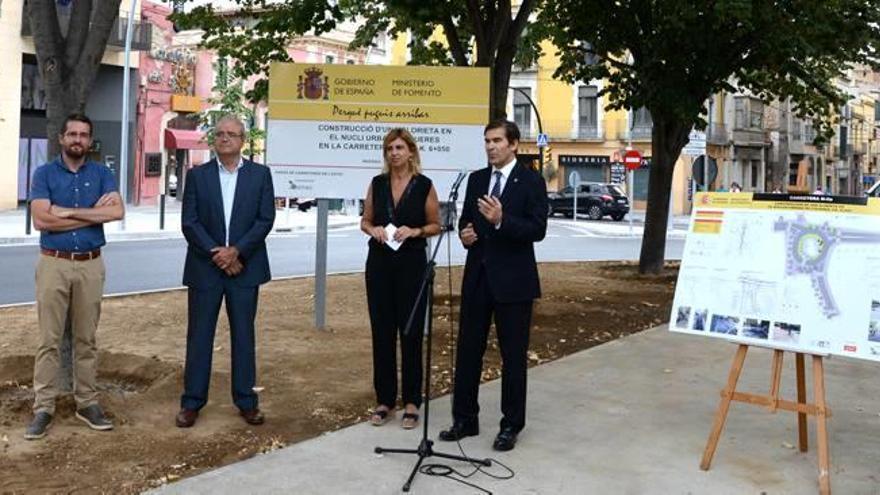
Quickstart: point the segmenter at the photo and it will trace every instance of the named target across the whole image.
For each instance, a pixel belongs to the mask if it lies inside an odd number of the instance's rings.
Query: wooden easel
[[[807,415],[816,416],[817,430],[819,485],[819,492],[823,495],[830,495],[830,467],[826,421],[831,415],[825,400],[823,355],[813,355],[814,404],[806,403],[804,353],[796,353],[797,403],[779,398],[780,383],[784,350],[774,350],[770,390],[769,395],[760,395],[735,391],[741,373],[749,345],[740,343],[731,366],[726,387],[721,392],[721,397],[714,421],[700,466],[702,470],[709,470],[732,400],[767,407],[773,414],[779,409],[796,412],[798,417],[798,444],[800,452],[808,452],[807,427]]]

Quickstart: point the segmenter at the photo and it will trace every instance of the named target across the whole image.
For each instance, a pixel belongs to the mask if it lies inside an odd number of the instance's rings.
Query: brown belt
[[[85,252],[74,252],[60,251],[51,249],[41,248],[41,253],[46,256],[73,261],[83,261],[98,258],[101,254],[101,250],[97,249]]]

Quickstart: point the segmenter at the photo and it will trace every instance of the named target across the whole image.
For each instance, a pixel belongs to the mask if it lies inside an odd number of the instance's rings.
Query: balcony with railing
[[[767,144],[768,140],[764,129],[758,128],[734,128],[732,134],[732,140],[735,145],[744,146],[754,146],[752,147],[764,146]]]
[[[787,140],[789,154],[803,154],[806,152],[806,148],[803,134],[800,126],[793,126],[786,136]]]
[[[598,125],[589,124],[577,125],[572,134],[574,138],[580,140],[603,140],[603,133],[601,129]]]
[[[578,125],[578,123],[567,120],[555,120],[551,119],[542,121],[544,131],[549,137],[551,142],[555,140],[574,141],[600,141],[604,140],[604,133],[600,127],[596,125]],[[531,121],[529,129],[519,123],[522,141],[534,141],[538,135],[537,121]]]
[[[630,123],[626,121],[617,121],[614,132],[614,138],[620,141],[647,142],[652,142],[652,125],[639,124],[637,123],[634,127],[630,128]]]
[[[817,135],[815,129],[811,126],[806,126],[804,136],[804,141],[806,145],[814,145]]]
[[[136,19],[132,21],[132,36],[131,49],[134,51],[148,51],[151,49],[152,35],[152,24]],[[127,17],[119,16],[116,21],[108,39],[107,46],[109,50],[123,51],[125,47],[125,42],[126,30],[128,21]]]
[[[846,144],[845,147],[842,147],[838,144],[834,144],[830,146],[832,157],[836,158],[853,156],[855,152],[854,146],[851,144]]]

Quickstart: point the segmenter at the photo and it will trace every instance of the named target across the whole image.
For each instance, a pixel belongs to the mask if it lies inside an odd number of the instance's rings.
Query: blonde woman
[[[427,262],[426,239],[440,232],[439,201],[431,180],[422,174],[418,145],[408,130],[397,128],[389,131],[383,141],[384,171],[373,178],[367,192],[361,224],[362,231],[370,236],[365,275],[369,313],[372,332],[374,384],[377,403],[369,420],[376,426],[383,425],[394,417],[398,391],[396,348],[399,334],[401,355],[401,392],[404,411],[401,426],[408,430],[418,425],[422,394],[422,327],[425,317],[425,298],[416,299]],[[386,228],[390,224],[395,225],[393,240],[402,243],[396,251],[389,246]],[[403,333],[412,308],[419,305],[409,336]]]

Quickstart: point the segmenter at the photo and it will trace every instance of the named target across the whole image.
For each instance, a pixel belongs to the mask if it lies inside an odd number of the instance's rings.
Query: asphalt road
[[[107,271],[105,294],[113,294],[161,290],[181,286],[183,264],[186,244],[183,239],[112,241],[103,250]],[[538,261],[634,260],[638,258],[641,245],[641,237],[610,237],[551,221],[546,239],[536,246]],[[0,305],[29,303],[34,301],[34,269],[38,254],[38,246],[0,246],[0,281]],[[273,235],[267,240],[273,278],[312,275],[315,267],[315,233],[299,233],[286,235]],[[328,273],[363,271],[367,252],[366,237],[355,227],[330,231],[328,242]],[[670,238],[667,243],[666,255],[668,259],[680,259],[684,239]],[[463,264],[465,253],[457,240],[453,238],[451,256],[452,264]],[[445,240],[438,256],[438,264],[445,265],[449,258]],[[627,232],[621,224],[621,233]]]

